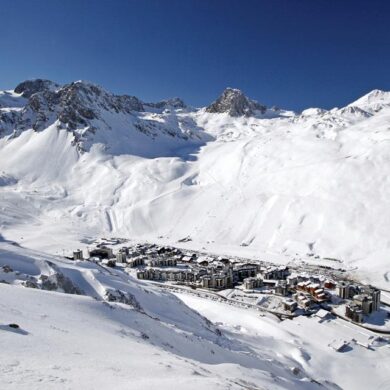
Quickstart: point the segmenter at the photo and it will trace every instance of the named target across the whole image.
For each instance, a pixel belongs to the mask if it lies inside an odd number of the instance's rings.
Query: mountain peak
[[[49,80],[39,79],[23,81],[13,90],[18,94],[27,99],[27,101],[22,111],[12,119],[16,127],[27,128],[32,128],[38,130],[46,128],[57,120],[63,125],[71,130],[87,127],[93,129],[95,125],[92,121],[102,119],[105,112],[129,114],[135,111],[144,111],[143,106],[141,101],[134,96],[122,95],[115,95],[107,91],[100,86],[90,82],[81,80],[69,83],[61,86]],[[8,122],[12,120],[8,118]]]
[[[249,116],[253,115],[255,111],[259,111],[263,114],[266,109],[267,108],[256,101],[249,99],[241,90],[229,87],[224,90],[219,98],[206,108],[206,111],[210,113],[227,113],[231,116],[235,117],[242,116]]]
[[[176,97],[174,98],[166,99],[156,102],[149,103],[145,103],[147,106],[159,109],[171,108],[176,109],[186,108],[187,107],[185,103],[181,98]]]
[[[49,80],[43,79],[32,79],[24,81],[17,85],[13,92],[20,94],[26,98],[30,98],[34,94],[38,92],[49,91],[53,91],[61,87],[60,85]]]
[[[349,104],[348,106],[352,106],[367,110],[367,109],[377,111],[381,109],[385,105],[390,105],[390,92],[377,89],[374,89],[365,95],[361,97],[355,101]]]

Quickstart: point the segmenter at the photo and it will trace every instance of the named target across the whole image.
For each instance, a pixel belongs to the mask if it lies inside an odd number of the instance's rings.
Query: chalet
[[[200,256],[202,257],[199,257],[196,261],[198,265],[206,267],[209,265],[210,261],[214,260],[213,259],[209,259],[211,258],[204,256]]]
[[[299,306],[305,309],[310,307],[312,302],[309,294],[301,293],[297,293],[293,295],[293,299],[296,301]]]
[[[335,289],[336,285],[335,282],[334,282],[330,280],[325,280],[324,285],[325,288],[330,289]]]
[[[190,256],[185,256],[187,255],[183,256],[182,256],[180,260],[180,262],[185,263],[191,263],[193,260],[194,259]]]

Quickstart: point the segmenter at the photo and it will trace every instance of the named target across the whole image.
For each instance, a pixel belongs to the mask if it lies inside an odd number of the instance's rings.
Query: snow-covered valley
[[[0,355],[0,387],[9,389],[60,388],[130,388],[139,389],[180,387],[202,389],[389,389],[390,381],[386,369],[390,356],[388,344],[379,342],[368,349],[362,346],[375,335],[338,318],[323,322],[311,317],[280,321],[275,317],[179,293],[168,293],[150,283],[140,281],[117,269],[108,269],[92,262],[66,260],[63,256],[78,248],[86,250],[97,237],[123,237],[132,242],[151,241],[215,253],[283,263],[294,261],[329,265],[329,258],[361,280],[390,291],[390,214],[388,205],[390,197],[390,92],[375,90],[343,108],[328,110],[311,108],[299,113],[265,106],[247,98],[240,90],[228,89],[211,106],[193,109],[177,98],[150,104],[132,96],[116,96],[93,84],[81,81],[62,86],[44,79],[23,82],[12,91],[0,92],[0,340],[5,353]],[[328,346],[338,339],[354,340],[349,350],[340,354]],[[351,364],[345,365],[346,353]],[[20,328],[9,328],[15,322]]]
[[[92,84],[77,82],[63,87],[50,83],[18,87],[19,94],[9,90],[0,94],[1,229],[4,237],[22,242],[25,246],[56,253],[73,248],[81,241],[87,244],[91,238],[107,235],[172,243],[189,236],[193,247],[225,252],[237,252],[256,257],[288,258],[313,256],[336,258],[364,272],[364,276],[383,286],[387,285],[388,259],[390,252],[388,199],[390,194],[388,172],[389,148],[390,93],[375,90],[345,108],[329,110],[309,109],[299,113],[275,109],[241,113],[240,109],[251,101],[239,94],[237,102],[229,95],[221,112],[190,108],[178,99],[155,103],[143,103],[134,97],[116,97]]]

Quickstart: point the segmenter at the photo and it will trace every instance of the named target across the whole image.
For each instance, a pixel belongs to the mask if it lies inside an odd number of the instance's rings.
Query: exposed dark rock
[[[18,85],[15,90],[27,99],[22,101],[24,105],[16,110],[5,111],[0,113],[0,137],[7,135],[11,137],[16,137],[26,130],[33,129],[37,131],[42,131],[53,125],[59,130],[66,130],[73,134],[72,144],[81,153],[89,149],[93,143],[94,135],[99,131],[113,130],[117,122],[115,118],[119,119],[124,126],[134,127],[139,131],[152,138],[157,137],[162,134],[187,140],[193,137],[200,137],[194,134],[192,124],[187,125],[188,120],[176,119],[179,123],[161,122],[140,116],[137,118],[136,113],[144,111],[144,103],[135,96],[123,95],[116,95],[108,92],[99,86],[85,81],[77,81],[62,86],[47,80],[39,79],[35,80],[28,80]],[[186,107],[183,101],[178,98],[174,98],[155,103],[149,103],[148,108],[165,109],[180,109]]]
[[[55,90],[61,86],[49,80],[39,79],[34,79],[32,80],[27,80],[21,83],[16,87],[14,91],[17,93],[22,94],[22,96],[26,98],[29,98],[34,94],[38,92],[49,91]]]
[[[47,275],[41,275],[39,278],[39,284],[40,288],[44,290],[55,291],[62,291],[65,293],[79,295],[84,295],[83,291],[73,284],[71,280],[60,272],[57,272],[49,276]]]
[[[105,293],[105,299],[109,302],[116,302],[123,303],[129,305],[133,307],[139,311],[142,311],[141,305],[139,303],[133,295],[128,292],[124,292],[120,290],[107,290]]]
[[[10,327],[15,329],[19,329],[19,325],[14,323],[12,323],[8,325]]]
[[[13,269],[8,265],[4,265],[2,268],[3,272],[7,273],[12,272],[13,272]]]
[[[212,113],[227,113],[231,116],[235,117],[242,116],[249,116],[254,115],[257,110],[261,113],[264,113],[267,107],[255,101],[248,99],[239,89],[226,88],[218,99],[205,109],[206,111]]]
[[[22,111],[20,118],[13,118],[5,117],[3,121],[7,122],[16,121],[16,127],[20,126],[22,129],[31,128],[38,130],[44,129],[58,120],[61,126],[70,130],[88,127],[93,131],[94,127],[93,121],[101,119],[101,115],[104,111],[129,114],[134,111],[144,111],[142,102],[134,96],[123,95],[119,96],[109,93],[99,86],[83,81],[72,82],[61,87],[51,81],[37,79],[39,80],[29,80],[20,84],[15,88],[15,92],[22,93],[23,96],[29,98],[28,102]]]
[[[168,99],[153,103],[143,103],[148,106],[159,109],[173,108],[174,109],[186,108],[187,107],[183,100],[180,100],[182,99],[175,97],[177,98]]]
[[[35,280],[31,279],[29,279],[25,281],[21,284],[25,287],[30,288],[39,288],[38,284]]]

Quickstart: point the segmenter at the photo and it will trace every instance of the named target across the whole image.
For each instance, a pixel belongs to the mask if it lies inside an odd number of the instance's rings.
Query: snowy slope
[[[347,352],[338,353],[328,346],[335,340],[344,340],[349,341],[353,338],[363,345],[367,343],[372,334],[352,324],[347,324],[342,320],[335,318],[321,322],[312,317],[301,317],[277,323],[266,317],[260,317],[253,312],[183,294],[179,294],[180,298],[187,304],[217,324],[223,332],[243,343],[249,343],[254,351],[266,355],[276,353],[282,364],[304,370],[307,375],[321,383],[325,388],[340,389],[371,389],[384,390],[389,388],[390,379],[386,369],[389,359],[389,350],[386,346],[373,343],[374,347],[370,350],[351,342]]]
[[[390,353],[387,343],[381,342],[369,331],[335,318],[320,323],[315,317],[281,321],[271,315],[261,315],[256,311],[181,293],[176,296],[159,290],[157,286],[136,280],[119,269],[109,269],[90,262],[74,261],[24,248],[12,242],[0,240],[0,335],[2,351],[0,355],[0,388],[5,389],[67,389],[71,388],[96,389],[112,388],[119,389],[170,389],[174,388],[197,389],[324,389],[328,390],[351,389],[387,389],[389,382],[387,369]],[[328,346],[336,340],[347,340],[350,345],[345,353],[338,353]],[[19,324],[19,329],[10,328],[9,324]],[[368,350],[364,345],[368,343],[372,344]],[[350,364],[345,364],[346,355]]]
[[[275,109],[252,110],[255,103],[239,94],[231,112],[231,93],[206,109],[192,109],[177,100],[146,104],[134,97],[117,97],[90,83],[76,82],[65,86],[57,86],[42,91],[42,86],[27,99],[20,94],[1,95],[0,137],[0,206],[2,210],[0,225],[4,236],[34,248],[60,253],[101,235],[114,235],[140,240],[174,242],[188,235],[192,240],[190,245],[225,252],[232,252],[283,261],[294,257],[310,259],[314,256],[336,258],[343,261],[345,267],[357,267],[362,276],[384,286],[388,284],[390,246],[388,201],[390,194],[388,177],[389,157],[388,151],[390,110],[390,93],[376,90],[346,107],[329,110],[309,109],[299,113]]]
[[[183,387],[187,389],[211,388],[216,389],[316,389],[320,386],[312,382],[302,370],[297,374],[293,374],[290,366],[295,363],[293,358],[286,362],[279,361],[275,353],[255,351],[248,342],[241,342],[231,335],[222,333],[216,326],[170,294],[160,292],[154,287],[137,281],[119,270],[109,270],[90,262],[73,262],[26,249],[9,242],[0,241],[0,281],[1,307],[0,335],[3,352],[0,356],[0,385],[1,389],[72,388],[94,389],[108,387],[118,389],[142,389]],[[10,323],[19,324],[19,329],[9,328]],[[277,324],[276,319],[269,322]]]

